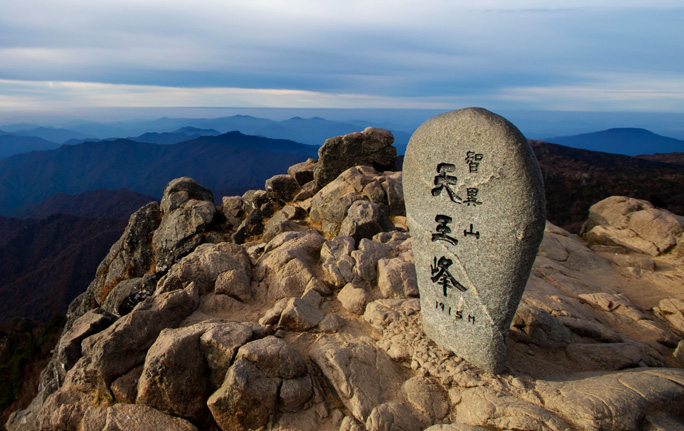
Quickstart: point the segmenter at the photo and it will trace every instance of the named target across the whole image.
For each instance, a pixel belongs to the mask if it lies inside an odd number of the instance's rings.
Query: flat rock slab
[[[420,294],[424,331],[432,339],[475,365],[492,372],[503,372],[505,358],[505,338],[522,295],[543,234],[545,223],[545,200],[541,173],[536,159],[526,139],[517,128],[503,118],[483,109],[467,108],[434,117],[419,127],[410,140],[403,164],[403,183],[408,222],[412,236],[416,270]]]

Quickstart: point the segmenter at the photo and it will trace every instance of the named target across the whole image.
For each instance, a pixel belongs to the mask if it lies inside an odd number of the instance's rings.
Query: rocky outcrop
[[[588,246],[582,239],[549,223],[523,297],[510,329],[505,373],[497,375],[484,372],[431,341],[423,332],[410,233],[397,207],[401,172],[381,173],[370,167],[350,167],[320,190],[309,185],[312,196],[297,200],[312,179],[316,162],[309,160],[289,173],[300,189],[284,194],[273,180],[273,189],[223,199],[221,208],[187,178],[169,185],[161,206],[153,204],[140,210],[103,264],[90,288],[72,308],[71,321],[41,379],[40,393],[27,409],[14,413],[7,424],[9,430],[211,429],[336,430],[605,430],[671,429],[684,418],[684,306],[680,299],[684,276],[681,259],[659,234],[638,234],[663,253],[605,243]],[[600,226],[635,229],[635,214],[652,209],[643,202],[633,207],[620,200],[611,211],[598,211],[588,232]],[[386,218],[362,235],[337,235],[345,220],[359,208],[372,207]],[[155,235],[168,241],[161,252],[154,245]],[[654,229],[667,237],[676,231]],[[171,235],[173,225],[175,219],[180,233]]]
[[[328,139],[319,150],[319,160],[314,172],[314,180],[320,189],[335,179],[346,169],[356,166],[370,166],[380,171],[386,171],[395,170],[396,156],[396,148],[392,146],[394,139],[393,135],[387,130],[369,127],[362,132],[345,135]]]
[[[582,237],[590,244],[619,246],[628,250],[655,256],[670,253],[679,256],[684,256],[684,217],[676,215],[666,210],[655,208],[650,202],[621,196],[615,196],[603,200],[590,208],[589,217],[582,229]]]

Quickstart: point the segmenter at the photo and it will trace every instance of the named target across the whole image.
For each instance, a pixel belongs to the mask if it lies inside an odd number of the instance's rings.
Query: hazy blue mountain
[[[0,159],[8,157],[12,155],[17,154],[40,150],[48,150],[57,148],[61,145],[38,137],[28,136],[16,136],[12,134],[4,133],[6,134],[0,134]]]
[[[158,145],[122,139],[113,141],[88,142],[76,145],[66,145],[54,150],[15,155],[0,161],[0,214],[11,215],[20,207],[44,200],[57,193],[74,194],[96,189],[115,190],[123,188],[159,199],[166,184],[172,179],[182,176],[189,176],[215,192],[217,200],[228,194],[240,194],[250,188],[263,188],[264,181],[273,175],[286,172],[288,167],[316,154],[318,148],[286,140],[277,140],[245,135],[238,132],[232,132],[220,136],[204,137],[172,145]]]
[[[70,140],[77,139],[88,139],[90,136],[71,130],[61,128],[45,127],[38,127],[30,129],[12,132],[13,135],[18,136],[29,136],[38,137],[56,143],[64,143]]]
[[[659,135],[645,129],[635,128],[615,128],[598,132],[568,136],[548,138],[545,141],[570,147],[616,154],[633,155],[661,153],[684,152],[684,141]]]
[[[294,117],[287,120],[277,121],[245,115],[234,115],[234,116],[214,118],[174,118],[164,117],[150,121],[121,122],[105,124],[101,132],[97,130],[96,123],[86,122],[81,125],[71,122],[69,127],[82,133],[104,138],[131,136],[140,136],[153,133],[178,133],[195,134],[183,128],[209,129],[224,133],[232,131],[238,131],[244,134],[279,139],[287,139],[311,145],[321,146],[327,138],[361,131],[366,127],[379,126],[383,125],[361,121],[341,122],[328,120],[318,117],[308,118]],[[404,153],[411,134],[403,131],[390,129],[395,136],[395,144],[400,154]],[[196,132],[201,135],[209,134],[204,132]],[[113,135],[114,131],[118,131],[118,135]]]

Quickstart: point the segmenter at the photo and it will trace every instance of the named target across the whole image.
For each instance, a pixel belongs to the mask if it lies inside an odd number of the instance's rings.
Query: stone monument
[[[545,228],[545,201],[542,177],[536,158],[526,139],[518,129],[504,118],[480,108],[467,108],[433,117],[420,126],[410,139],[403,164],[403,185],[408,222],[413,242],[413,250],[418,281],[424,331],[434,341],[486,371],[498,373],[504,370],[506,336],[528,279]]]

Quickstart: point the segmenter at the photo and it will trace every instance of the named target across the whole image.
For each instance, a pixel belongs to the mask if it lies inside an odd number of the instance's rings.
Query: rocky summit
[[[362,162],[357,152],[351,158],[335,157],[336,178],[321,180],[321,161],[308,160],[242,196],[225,197],[217,207],[210,192],[188,177],[175,180],[166,188],[161,204],[152,203],[135,212],[120,240],[113,245],[88,288],[69,308],[68,322],[40,382],[39,392],[27,408],[13,413],[6,425],[8,430],[370,430],[442,430],[675,430],[684,428],[684,248],[684,219],[644,202],[614,196],[593,206],[581,238],[548,222],[526,288],[510,326],[503,372],[493,375],[434,343],[424,334],[411,235],[406,224],[401,172],[377,170],[390,161]],[[346,141],[357,151],[391,139],[389,134],[375,130],[332,141],[336,152]]]

